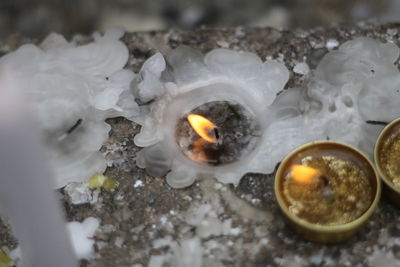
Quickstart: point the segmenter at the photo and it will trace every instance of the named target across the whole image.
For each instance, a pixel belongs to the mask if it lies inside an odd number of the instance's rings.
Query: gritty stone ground
[[[365,227],[353,238],[343,243],[329,246],[307,242],[292,232],[283,221],[273,193],[273,175],[247,174],[237,187],[221,184],[214,179],[200,180],[188,188],[176,190],[168,186],[164,177],[153,178],[135,166],[135,156],[140,149],[133,144],[133,137],[140,131],[140,126],[121,118],[108,120],[112,127],[110,137],[102,150],[112,166],[106,170],[106,175],[117,180],[120,184],[115,191],[101,190],[95,202],[78,205],[72,204],[69,195],[60,189],[68,221],[81,221],[90,216],[97,218],[102,222],[94,237],[95,254],[93,258],[81,261],[81,266],[146,266],[158,257],[164,260],[164,266],[174,266],[172,248],[187,239],[196,236],[200,237],[204,266],[400,266],[400,211],[385,200],[381,201],[376,211]],[[187,45],[205,52],[218,47],[254,52],[264,59],[276,59],[285,63],[291,72],[287,88],[299,86],[306,77],[307,66],[312,70],[324,54],[347,40],[361,36],[368,36],[385,42],[389,41],[400,45],[400,23],[378,26],[360,24],[352,27],[318,28],[309,30],[281,31],[269,28],[257,29],[236,28],[211,30],[205,29],[188,32],[175,31],[132,33],[126,34],[123,40],[128,46],[131,56],[127,67],[137,72],[145,60],[158,51],[165,53],[180,45]],[[12,236],[5,220],[0,222],[0,248],[11,250],[18,244]],[[27,41],[22,37],[13,37],[1,44],[0,53],[5,53]]]

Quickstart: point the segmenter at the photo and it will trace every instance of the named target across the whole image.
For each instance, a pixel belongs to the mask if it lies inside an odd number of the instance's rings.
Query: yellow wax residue
[[[332,156],[324,156],[320,157],[308,157],[303,164],[313,168],[319,170],[325,179],[318,179],[317,182],[309,183],[300,183],[292,178],[292,173],[289,173],[284,182],[283,194],[287,202],[288,208],[291,213],[302,219],[314,224],[325,225],[338,225],[350,222],[361,216],[367,209],[370,205],[373,197],[372,186],[368,178],[364,172],[351,162]]]
[[[399,165],[400,157],[400,134],[394,134],[388,138],[383,145],[380,151],[380,163],[385,174],[390,180],[392,182],[396,189],[400,190],[400,163]]]
[[[92,177],[88,179],[86,183],[87,185],[90,189],[103,188],[107,190],[114,190],[117,186],[118,188],[119,183],[113,179],[103,175],[104,174],[95,173]]]
[[[9,267],[13,265],[13,262],[11,258],[1,250],[0,251],[0,267]]]

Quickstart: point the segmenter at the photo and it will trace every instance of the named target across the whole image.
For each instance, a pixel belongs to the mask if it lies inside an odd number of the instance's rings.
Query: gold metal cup
[[[348,145],[336,142],[328,141],[318,141],[306,144],[299,147],[286,156],[280,165],[275,176],[274,190],[277,201],[281,209],[288,224],[301,236],[310,241],[322,243],[337,243],[348,239],[361,229],[373,213],[379,201],[381,193],[381,183],[374,166],[364,153],[357,149]],[[359,217],[351,222],[339,225],[323,225],[313,224],[296,216],[290,212],[283,198],[283,187],[284,179],[290,171],[291,166],[295,164],[299,164],[302,158],[309,155],[313,156],[317,155],[320,156],[328,155],[333,156],[350,161],[364,171],[366,175],[370,180],[372,187],[372,202],[366,211]]]
[[[399,119],[394,120],[385,127],[380,134],[376,142],[374,152],[374,159],[376,167],[378,174],[384,183],[383,190],[383,196],[388,199],[394,204],[398,207],[400,207],[400,190],[395,188],[395,187],[389,178],[385,173],[381,164],[381,153],[382,147],[387,139],[393,134],[397,131],[400,135],[400,117]]]

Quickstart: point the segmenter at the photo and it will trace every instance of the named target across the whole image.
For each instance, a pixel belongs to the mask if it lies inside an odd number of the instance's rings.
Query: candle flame
[[[318,176],[322,173],[317,169],[315,169],[311,167],[303,165],[292,165],[291,170],[292,178],[297,182],[303,184],[309,184],[313,182],[317,176]]]
[[[198,135],[205,140],[212,143],[216,143],[217,141],[216,137],[211,135],[210,133],[214,133],[214,129],[216,129],[216,125],[212,123],[212,122],[201,116],[196,114],[189,114],[187,118],[191,126]]]
[[[199,162],[208,162],[208,159],[206,154],[204,151],[203,147],[207,141],[201,138],[200,138],[193,142],[193,149],[194,150],[185,152],[185,153],[188,157],[194,161]]]

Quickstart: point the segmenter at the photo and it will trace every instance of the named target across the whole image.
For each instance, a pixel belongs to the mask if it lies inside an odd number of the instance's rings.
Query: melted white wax
[[[87,179],[96,172],[103,172],[106,167],[106,162],[99,150],[108,137],[110,126],[104,122],[106,118],[122,116],[132,119],[139,113],[139,108],[129,92],[129,84],[134,77],[134,73],[123,69],[128,59],[128,50],[124,43],[118,40],[124,35],[121,29],[114,28],[108,31],[102,36],[98,34],[94,35],[94,41],[84,45],[77,45],[76,41],[68,42],[60,35],[52,33],[38,46],[30,44],[23,45],[15,51],[4,56],[0,60],[0,71],[11,71],[17,77],[19,85],[23,86],[32,104],[31,109],[35,114],[42,132],[49,160],[55,174],[57,187],[61,187],[72,181],[82,181]],[[75,129],[68,134],[75,124]]]
[[[270,150],[265,153],[274,151],[270,168],[271,172],[274,163],[278,162],[287,153],[298,146],[311,141],[328,139],[346,143],[358,147],[372,157],[375,141],[383,126],[370,124],[366,121],[377,121],[388,122],[400,116],[400,73],[394,64],[399,56],[399,49],[394,43],[384,43],[368,38],[359,38],[343,43],[338,50],[331,51],[323,58],[315,70],[301,88],[289,89],[281,94],[271,108],[274,113],[274,119],[266,133],[266,139],[270,141],[272,145]]]
[[[337,49],[330,52],[323,58],[316,69],[308,77],[301,88],[292,88],[284,91],[277,98],[277,93],[282,90],[288,79],[288,71],[283,65],[272,61],[263,62],[254,54],[237,52],[221,49],[214,50],[204,56],[200,53],[187,48],[178,48],[167,58],[170,68],[166,69],[164,58],[159,54],[152,57],[145,63],[141,72],[145,74],[131,84],[137,98],[145,103],[152,102],[140,133],[134,140],[137,145],[145,147],[138,156],[137,164],[155,176],[161,176],[171,170],[167,175],[167,182],[172,186],[178,188],[191,185],[196,178],[204,174],[214,176],[221,182],[237,184],[246,172],[272,173],[277,163],[289,152],[299,146],[311,141],[328,139],[347,143],[357,147],[372,155],[375,140],[382,126],[368,124],[366,121],[389,121],[400,116],[400,77],[398,69],[394,64],[399,55],[399,48],[393,43],[384,43],[368,38],[359,38],[343,44]],[[232,94],[244,93],[253,99],[249,109],[255,109],[259,120],[264,121],[261,140],[256,150],[247,158],[221,168],[210,168],[206,166],[195,166],[180,158],[176,150],[170,148],[172,140],[168,138],[168,116],[174,116],[167,113],[169,107],[182,95],[201,90],[205,86],[212,86],[216,95],[221,83],[232,88],[240,88],[241,91],[223,92],[228,100]],[[194,94],[192,98],[201,98],[201,94]],[[203,100],[213,101],[212,96]],[[183,108],[181,116],[188,111]],[[199,104],[196,100],[187,100]]]
[[[270,157],[260,159],[259,154],[268,149],[268,142],[261,142],[255,151],[249,155],[228,166],[214,167],[195,163],[182,156],[182,152],[176,148],[176,141],[174,137],[175,125],[179,119],[194,108],[210,101],[229,100],[239,103],[255,116],[264,131],[271,119],[269,115],[269,107],[275,99],[278,92],[282,90],[289,77],[288,71],[283,64],[273,61],[263,62],[256,54],[222,49],[213,50],[205,55],[187,47],[180,47],[172,52],[167,58],[168,65],[160,54],[156,54],[145,63],[141,72],[146,75],[140,75],[132,83],[132,89],[137,99],[144,103],[149,103],[149,111],[146,117],[140,133],[135,138],[135,143],[139,146],[145,147],[139,154],[137,160],[138,167],[146,168],[148,173],[154,176],[161,176],[172,170],[167,175],[167,181],[172,187],[181,188],[191,185],[199,175],[211,175],[223,182],[237,184],[245,173],[254,171],[261,172],[267,171],[264,160],[270,160]]]
[[[100,224],[99,219],[92,217],[88,217],[82,222],[78,222],[74,221],[67,224],[68,231],[70,235],[75,253],[77,257],[81,259],[84,258],[89,259],[93,254],[93,246],[95,242],[93,238]]]
[[[0,71],[11,70],[17,74],[33,102],[32,106],[42,130],[50,162],[56,175],[57,188],[71,182],[83,181],[95,173],[104,171],[107,163],[99,150],[108,137],[110,126],[104,122],[106,118],[123,116],[143,125],[141,131],[135,138],[135,143],[144,148],[137,157],[137,164],[156,177],[167,173],[167,183],[177,188],[191,185],[198,176],[214,175],[220,182],[238,184],[242,176],[248,172],[271,173],[276,165],[285,155],[298,146],[310,141],[328,139],[345,142],[357,146],[371,155],[376,137],[382,126],[366,124],[367,120],[388,121],[400,116],[399,100],[400,76],[395,64],[399,54],[399,48],[391,43],[383,43],[367,38],[360,38],[345,43],[325,56],[315,70],[311,72],[302,87],[289,89],[277,96],[288,80],[289,73],[283,64],[273,61],[263,62],[256,54],[220,49],[214,50],[205,55],[186,47],[176,49],[165,59],[159,52],[145,62],[139,74],[123,69],[128,59],[128,48],[119,40],[124,33],[118,29],[112,29],[102,36],[94,34],[94,41],[85,45],[78,45],[76,41],[68,42],[60,35],[52,34],[39,46],[25,45],[0,59]],[[170,124],[189,109],[210,101],[226,99],[236,100],[253,112],[262,125],[261,141],[251,154],[235,163],[219,168],[210,168],[193,164],[182,158],[172,144],[171,132],[175,126]],[[181,113],[168,114],[168,110],[180,96],[193,94],[188,107],[182,106]],[[66,134],[78,121],[82,121],[71,133]],[[214,93],[205,96],[198,92],[203,90]]]

